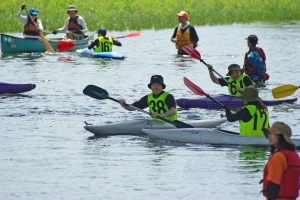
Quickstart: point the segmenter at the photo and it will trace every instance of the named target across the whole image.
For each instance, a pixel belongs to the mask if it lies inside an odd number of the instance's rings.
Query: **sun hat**
[[[228,69],[228,73],[225,75],[230,76],[231,76],[231,71],[238,70],[240,70],[242,75],[243,72],[244,74],[244,69],[241,69],[239,65],[237,64],[232,64],[230,65],[229,65]]]
[[[104,28],[100,28],[99,30],[98,28],[98,34],[99,32],[102,36],[106,36],[106,29]]]
[[[37,15],[39,12],[34,8],[30,8],[29,11],[28,11],[30,15]]]
[[[258,90],[256,88],[252,87],[249,87],[245,88],[242,95],[238,97],[244,101],[248,102],[261,101],[261,100],[258,95]]]
[[[76,11],[77,13],[77,10],[75,6],[74,5],[70,5],[68,8],[67,13],[70,11]]]
[[[165,83],[164,85],[163,77],[160,75],[153,75],[150,80],[150,84],[149,82],[148,87],[149,88],[151,89],[151,85],[154,83],[158,83],[161,84],[163,89],[167,88],[166,87]]]
[[[184,18],[188,19],[188,17],[189,17],[187,12],[184,11],[180,11],[182,12],[175,14],[178,16],[184,17]]]
[[[253,35],[250,35],[246,38],[245,39],[249,41],[253,44],[258,44],[258,37],[257,36],[252,34]]]
[[[263,131],[266,138],[268,138],[268,134],[270,133],[275,134],[283,134],[284,138],[286,141],[287,142],[291,144],[295,144],[291,141],[292,132],[289,126],[282,122],[277,122],[273,123],[273,124],[271,128],[263,128]]]

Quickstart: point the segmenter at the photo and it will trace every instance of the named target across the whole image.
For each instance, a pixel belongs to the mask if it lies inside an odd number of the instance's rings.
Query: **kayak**
[[[115,52],[95,52],[92,50],[87,49],[89,48],[83,48],[85,49],[76,50],[76,51],[80,56],[85,57],[99,58],[103,58],[120,59],[124,59],[127,58],[123,55],[119,53]]]
[[[162,130],[158,129],[142,129],[143,132],[148,135],[155,138],[167,141],[187,143],[207,144],[218,145],[252,145],[256,146],[257,145],[261,146],[264,145],[268,145],[268,140],[264,137],[258,137],[240,136],[239,133],[230,131],[224,130],[205,128],[184,128],[180,129],[166,129]],[[296,146],[300,146],[300,139],[292,139]]]
[[[175,129],[176,127],[172,124],[160,121],[153,120],[147,119],[133,119],[135,120],[130,120],[122,122],[104,125],[92,126],[93,125],[84,126],[84,128],[94,134],[99,136],[104,135],[140,135],[145,135],[142,131],[143,128],[169,129]],[[228,120],[225,118],[219,118],[217,119],[212,119],[200,120],[196,122],[188,123],[191,125],[198,128],[210,128],[215,127]]]
[[[13,36],[4,34],[0,34],[0,41],[2,53],[26,53],[39,52],[43,52],[47,51],[42,41],[40,40],[25,39],[23,38]],[[92,39],[94,35],[89,35],[91,36],[86,36],[83,40],[73,41],[71,42],[75,44],[75,46],[67,50],[69,51],[73,51],[77,49],[84,48],[88,45],[88,41]],[[56,52],[57,50],[57,44],[61,42],[67,41],[62,38],[50,38],[52,39],[47,39],[49,43]]]
[[[205,97],[198,97],[200,98],[192,99],[184,98],[180,98],[176,100],[178,105],[182,108],[187,108],[185,109],[192,108],[201,108],[220,109],[224,109],[210,99]],[[221,103],[231,108],[238,108],[243,107],[244,104],[242,100],[236,97],[231,96],[223,94],[218,94],[220,95],[209,95]],[[267,106],[271,106],[278,105],[284,103],[294,103],[298,99],[293,97],[294,98],[281,99],[263,100],[263,103]]]
[[[13,94],[27,92],[35,88],[37,86],[34,84],[20,84],[10,83],[0,82],[0,94],[11,93]]]

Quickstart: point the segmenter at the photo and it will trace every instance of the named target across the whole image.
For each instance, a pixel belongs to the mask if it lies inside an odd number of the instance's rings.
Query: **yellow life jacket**
[[[228,87],[229,95],[232,96],[237,96],[235,97],[241,96],[242,93],[235,91],[236,86],[237,87],[242,88],[246,88],[246,86],[244,82],[243,83],[244,77],[248,76],[247,75],[243,73],[237,80],[235,80],[231,77],[229,77],[228,82]]]
[[[95,52],[112,52],[113,40],[111,37],[105,37],[102,36],[98,37],[99,42],[99,46],[96,47]]]

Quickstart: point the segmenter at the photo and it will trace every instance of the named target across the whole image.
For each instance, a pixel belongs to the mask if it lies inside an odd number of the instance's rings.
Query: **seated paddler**
[[[166,91],[162,91],[167,87],[164,83],[163,77],[160,75],[153,75],[150,80],[148,87],[151,91],[151,93],[144,96],[139,100],[133,103],[132,105],[141,109],[145,109],[145,108],[149,107],[149,111],[153,120],[159,120],[157,116],[164,118],[171,121],[177,120],[177,107],[175,99],[173,95]],[[126,109],[130,111],[136,110],[124,105],[126,102],[123,100],[119,100],[120,104]]]
[[[94,49],[95,52],[112,52],[113,45],[120,46],[122,46],[122,44],[116,39],[115,38],[106,36],[107,32],[105,28],[100,28],[98,31],[98,37],[97,39],[93,41],[89,41],[88,44],[88,49]]]
[[[236,97],[240,96],[247,87],[254,87],[254,83],[253,82],[248,75],[247,76],[238,64],[233,64],[229,65],[228,69],[228,73],[225,75],[228,76],[223,79],[224,78],[217,78],[213,71],[213,66],[209,64],[208,63],[207,68],[208,68],[210,77],[213,82],[222,86],[227,86],[228,88],[228,92],[230,96],[236,96]]]

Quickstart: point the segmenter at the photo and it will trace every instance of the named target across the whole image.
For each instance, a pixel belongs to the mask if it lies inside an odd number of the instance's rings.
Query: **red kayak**
[[[13,94],[27,92],[35,88],[37,86],[34,84],[20,84],[10,83],[0,82],[0,94],[11,93]]]

